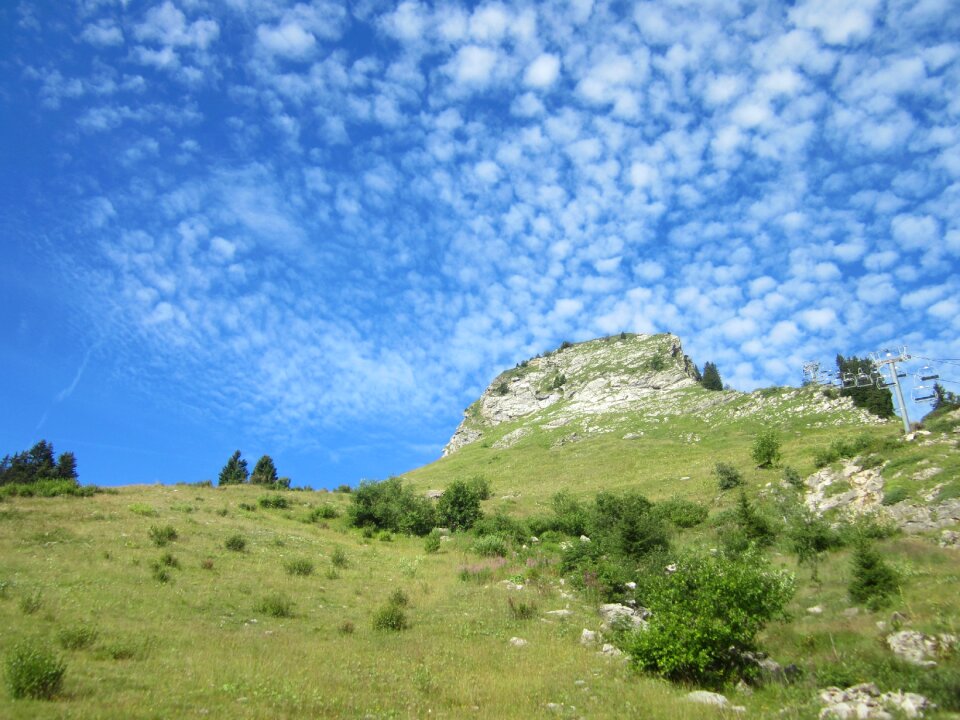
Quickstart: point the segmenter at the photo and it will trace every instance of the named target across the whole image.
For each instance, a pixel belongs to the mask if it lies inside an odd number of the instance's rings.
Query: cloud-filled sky
[[[559,344],[617,332],[674,332],[697,363],[716,361],[725,381],[739,389],[799,382],[801,363],[903,345],[929,358],[958,358],[960,219],[960,15],[948,0],[802,0],[797,3],[677,0],[653,2],[456,3],[245,0],[78,0],[69,3],[13,1],[0,8],[0,127],[2,131],[0,344],[0,454],[26,448],[42,436],[77,453],[82,480],[102,484],[210,479],[236,447],[252,461],[267,452],[295,483],[326,487],[406,470],[437,457],[465,408],[499,370]]]

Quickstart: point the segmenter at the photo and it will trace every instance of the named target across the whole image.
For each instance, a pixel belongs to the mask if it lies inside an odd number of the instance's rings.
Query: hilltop
[[[786,605],[756,636],[756,648],[783,672],[738,685],[726,666],[715,666],[712,685],[750,717],[816,718],[825,706],[820,690],[875,681],[877,695],[830,695],[872,708],[909,697],[893,691],[923,692],[943,709],[922,708],[926,717],[947,717],[960,708],[960,663],[949,649],[959,627],[956,530],[960,514],[960,411],[939,410],[911,440],[902,439],[898,423],[876,419],[827,387],[769,388],[749,393],[705,390],[676,336],[622,335],[566,346],[501,373],[467,410],[443,457],[392,482],[419,501],[467,484],[489,487],[480,519],[470,531],[436,532],[424,538],[351,521],[359,493],[270,490],[248,485],[127,487],[86,497],[9,497],[0,501],[0,651],[6,659],[18,643],[55,651],[66,663],[63,690],[52,700],[15,700],[0,694],[0,717],[287,717],[610,718],[716,718],[719,710],[686,699],[695,685],[667,682],[639,660],[627,662],[646,636],[623,635],[602,605],[616,601],[631,623],[657,623],[657,589],[675,573],[715,567],[719,572],[687,579],[708,584],[717,577],[762,578]],[[853,561],[864,538],[895,575],[895,591],[874,602],[852,600]],[[751,450],[764,432],[780,444],[775,467],[758,467]],[[928,667],[908,664],[890,649],[893,636],[909,646]],[[714,629],[725,632],[747,599],[732,598]],[[739,483],[722,490],[718,463],[739,475]]]

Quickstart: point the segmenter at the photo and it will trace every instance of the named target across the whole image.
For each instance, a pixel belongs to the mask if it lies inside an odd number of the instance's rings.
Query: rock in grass
[[[517,637],[511,637],[509,641],[510,644],[515,647],[524,647],[529,644],[527,640]]]

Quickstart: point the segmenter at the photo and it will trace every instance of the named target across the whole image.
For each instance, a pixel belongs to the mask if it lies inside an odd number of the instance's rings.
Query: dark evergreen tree
[[[57,466],[57,476],[61,479],[71,479],[76,480],[78,476],[76,468],[76,462],[75,455],[70,452],[64,452],[59,456]]]
[[[935,410],[946,407],[951,409],[960,406],[960,397],[955,393],[948,391],[939,382],[934,384],[933,389],[934,393],[933,408]]]
[[[894,416],[894,409],[892,395],[888,389],[877,387],[875,380],[879,377],[875,364],[869,358],[859,358],[854,356],[846,358],[838,354],[836,360],[838,370],[845,385],[859,378],[869,377],[874,381],[869,384],[861,387],[844,387],[841,391],[842,396],[850,397],[856,406],[860,407],[881,418],[889,418]]]
[[[275,485],[278,480],[277,470],[273,461],[268,455],[263,455],[257,462],[253,472],[250,477],[250,482],[256,484]]]
[[[220,473],[218,482],[220,486],[232,484],[239,484],[246,483],[248,478],[248,472],[247,461],[241,458],[241,453],[238,449],[230,458]]]
[[[723,390],[723,384],[718,370],[715,364],[709,361],[705,363],[700,383],[705,389],[718,391]]]

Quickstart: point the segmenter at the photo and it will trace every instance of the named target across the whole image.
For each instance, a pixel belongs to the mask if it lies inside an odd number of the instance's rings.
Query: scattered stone
[[[444,492],[443,490],[436,489],[432,489],[427,491],[426,496],[428,498],[434,500],[438,499],[443,496]]]
[[[545,705],[546,709],[551,712],[558,713],[562,712],[563,708],[563,704],[550,702]]]
[[[641,438],[645,434],[642,432],[632,432],[624,435],[622,439],[625,440],[632,440]]]
[[[782,666],[764,653],[758,652],[745,651],[739,654],[742,659],[746,664],[751,665],[758,671],[758,680],[762,682],[774,680],[783,682],[786,678],[786,674]]]
[[[579,539],[581,543],[590,543],[591,541],[589,537],[585,535],[581,535]]]
[[[509,641],[510,644],[515,647],[523,647],[529,644],[527,640],[517,637],[511,637]]]
[[[847,618],[851,618],[855,617],[860,613],[859,608],[855,607],[851,607],[844,610],[842,614]]]
[[[597,632],[584,628],[582,631],[580,638],[580,643],[585,646],[588,646],[596,644],[598,637]]]
[[[611,603],[600,606],[600,614],[603,620],[603,628],[607,630],[618,628],[634,629],[639,628],[645,628],[647,624],[646,619],[649,615],[649,611],[645,607],[633,608],[617,603]]]
[[[665,574],[671,575],[678,571],[678,566],[676,563],[672,563],[665,566]]]
[[[903,714],[909,718],[921,718],[925,710],[933,710],[936,706],[923,696],[913,693],[905,693],[899,690],[882,694],[874,683],[864,683],[844,689],[833,687],[820,691],[819,696],[823,707],[818,716],[823,720],[834,718],[841,720],[853,719],[862,720],[892,720],[893,716],[888,710],[892,710]]]
[[[729,701],[724,695],[708,691],[699,690],[690,692],[686,697],[688,701],[711,706],[737,713],[741,713],[745,712],[746,708],[742,706],[737,706],[731,705]]]
[[[920,632],[911,630],[903,630],[887,636],[886,641],[888,646],[894,654],[908,662],[923,667],[934,667],[937,663],[935,659],[946,653],[958,643],[956,635],[944,634],[937,636],[926,635]]]
[[[807,613],[813,615],[820,615],[824,612],[822,606],[817,605],[807,608]]]
[[[609,643],[604,643],[602,647],[598,654],[609,657],[619,657],[623,656],[622,651],[613,645]]]
[[[956,549],[960,548],[960,532],[948,530],[942,530],[938,545],[943,548]]]
[[[630,582],[625,583],[625,587],[630,590],[635,590],[637,586],[637,583],[632,581],[628,581]]]
[[[536,544],[540,542],[539,538],[535,536],[531,536],[530,540],[531,544]]]
[[[941,467],[931,466],[931,467],[925,468],[913,474],[912,479],[916,481],[924,481],[933,477],[943,471]]]
[[[518,591],[522,590],[524,586],[521,584],[517,584],[510,580],[505,580],[501,582],[507,590]]]
[[[564,619],[568,618],[573,615],[572,611],[568,609],[557,609],[559,610],[546,611],[546,615],[560,619]]]

